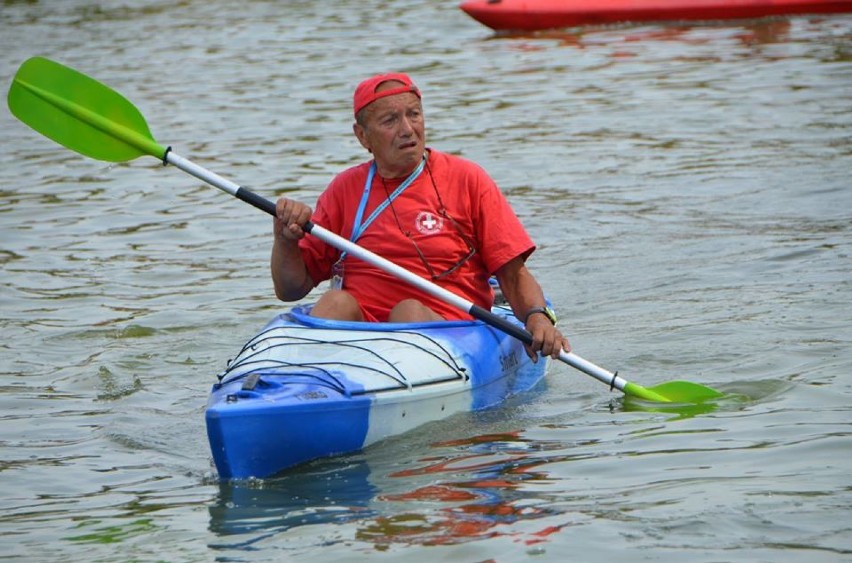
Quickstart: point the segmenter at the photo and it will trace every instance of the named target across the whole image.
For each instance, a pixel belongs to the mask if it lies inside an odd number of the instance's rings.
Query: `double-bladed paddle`
[[[181,157],[155,141],[144,118],[136,107],[120,94],[101,83],[75,70],[45,58],[35,57],[22,63],[8,92],[8,104],[12,114],[36,131],[70,149],[95,159],[113,162],[122,162],[149,155],[174,166],[274,216],[274,203]],[[528,344],[532,342],[532,335],[522,328],[490,312],[316,224],[309,222],[302,229],[328,244],[385,271],[489,325],[505,332]],[[569,365],[628,395],[650,401],[668,403],[698,403],[723,396],[720,392],[705,386],[685,381],[673,381],[647,388],[628,381],[572,353],[560,352],[559,359]]]

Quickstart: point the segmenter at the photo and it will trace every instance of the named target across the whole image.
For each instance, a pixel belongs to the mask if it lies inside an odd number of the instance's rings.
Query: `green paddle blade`
[[[679,403],[701,403],[713,399],[721,398],[724,394],[714,389],[702,385],[687,381],[671,381],[665,383],[653,386],[648,389],[667,398],[670,402]]]
[[[652,401],[676,403],[698,403],[722,397],[723,393],[705,386],[687,381],[672,381],[647,388],[628,382],[624,389],[625,394]]]
[[[8,94],[8,104],[12,114],[38,132],[70,149],[95,159],[113,162],[129,161],[143,155],[150,155],[162,159],[167,151],[154,140],[143,116],[126,98],[103,84],[66,66],[41,57],[34,57],[23,63],[17,73]]]

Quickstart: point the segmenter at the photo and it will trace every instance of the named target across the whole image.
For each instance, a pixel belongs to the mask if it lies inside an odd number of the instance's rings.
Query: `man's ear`
[[[356,122],[353,125],[353,131],[356,137],[360,143],[368,152],[372,153],[367,138],[366,132],[363,126],[362,126]]]

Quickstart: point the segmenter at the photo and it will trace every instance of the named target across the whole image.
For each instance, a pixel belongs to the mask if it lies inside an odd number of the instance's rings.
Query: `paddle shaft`
[[[309,222],[303,226],[303,230],[330,245],[385,271],[436,298],[469,314],[473,317],[516,338],[526,344],[531,344],[533,340],[532,335],[524,329],[457,295],[338,235],[318,225]],[[274,216],[276,212],[274,203],[176,154],[168,148],[165,157],[165,161],[213,186]],[[632,393],[651,400],[666,402],[665,398],[639,386],[632,385],[621,377],[590,362],[571,352],[562,351],[558,357],[561,361],[593,377],[615,389],[624,392],[629,385]]]

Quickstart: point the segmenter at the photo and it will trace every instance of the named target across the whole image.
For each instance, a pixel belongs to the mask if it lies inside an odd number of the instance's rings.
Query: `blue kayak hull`
[[[544,377],[548,361],[531,362],[519,341],[479,321],[462,321],[415,323],[361,323],[325,320],[309,316],[309,307],[298,307],[276,317],[240,351],[211,390],[206,412],[207,432],[216,469],[221,479],[263,478],[312,459],[356,451],[378,441],[459,412],[478,410],[499,404],[509,396],[530,389]],[[520,325],[508,309],[494,307],[493,312]]]

